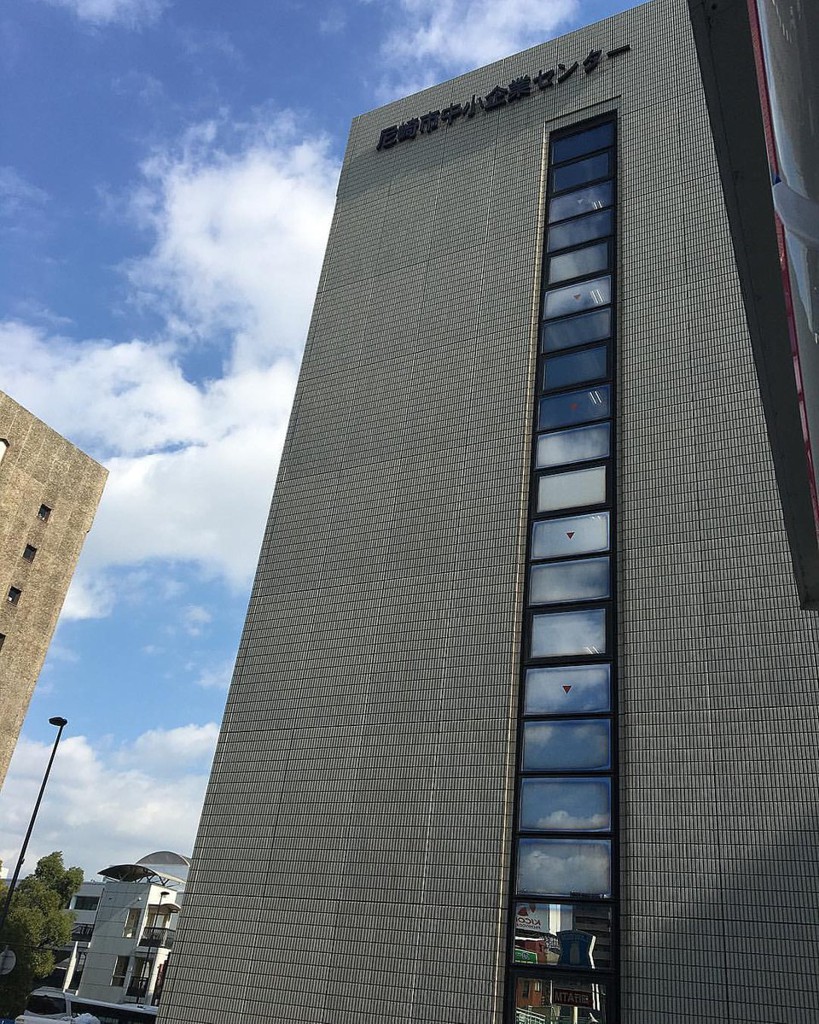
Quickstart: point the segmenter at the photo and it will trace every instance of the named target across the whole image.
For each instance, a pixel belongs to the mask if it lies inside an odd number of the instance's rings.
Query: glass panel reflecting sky
[[[602,378],[607,375],[607,361],[608,345],[600,345],[595,347],[552,357],[546,359],[544,371],[544,388],[549,389],[558,388]]]
[[[548,779],[526,778],[521,780],[520,829],[536,831],[609,831],[611,827],[610,784],[609,779]]]
[[[608,385],[600,385],[591,388],[544,397],[539,402],[539,429],[544,430],[607,418],[610,414],[610,389]]]
[[[608,268],[609,262],[609,247],[606,241],[552,257],[549,263],[548,282],[552,284],[602,271]]]
[[[610,665],[592,665],[588,666],[563,666],[530,668],[526,670],[525,681],[524,714],[570,713],[579,712],[604,712],[610,710]]]
[[[523,769],[527,771],[552,771],[607,770],[611,765],[610,722],[606,719],[575,719],[577,720],[528,721],[523,724]]]
[[[606,599],[610,596],[610,581],[609,558],[602,558],[552,563],[541,563],[532,566],[530,570],[530,604],[537,604]]]
[[[571,318],[544,324],[541,330],[541,343],[543,352],[555,351],[609,338],[611,323],[611,309],[602,309]]]
[[[538,483],[537,512],[545,512],[605,502],[606,495],[606,467],[602,466],[562,473],[555,473],[541,476]]]
[[[563,656],[605,654],[607,647],[605,609],[597,608],[566,612],[552,612],[535,614],[532,619],[531,652],[532,657],[559,657]]]
[[[560,167],[553,169],[552,187],[554,191],[562,191],[580,186],[598,179],[609,177],[611,173],[611,159],[610,152],[606,151]]]
[[[578,157],[586,153],[612,145],[614,141],[614,121],[609,121],[593,128],[553,141],[551,155],[552,163],[558,163]]]
[[[605,181],[552,199],[549,205],[549,224],[596,211],[611,206],[613,202],[613,185],[612,181]]]
[[[533,523],[532,548],[532,558],[537,559],[586,554],[607,551],[609,546],[609,512],[600,512],[543,521]]]
[[[608,236],[613,233],[613,210],[606,209],[576,219],[551,226],[548,233],[548,251],[551,252]]]
[[[611,907],[600,903],[579,904],[565,903],[549,903],[516,901],[512,960],[517,963],[544,964],[555,966],[606,969],[611,966]]]
[[[536,453],[536,468],[543,468],[607,457],[610,452],[610,424],[606,423],[541,435],[538,439]]]
[[[608,275],[546,292],[543,315],[544,319],[560,317],[579,312],[593,307],[608,305],[611,300],[611,279]]]
[[[589,895],[610,895],[611,889],[610,871],[611,853],[611,841],[593,839],[585,840],[524,838],[519,840],[517,889],[522,892]]]

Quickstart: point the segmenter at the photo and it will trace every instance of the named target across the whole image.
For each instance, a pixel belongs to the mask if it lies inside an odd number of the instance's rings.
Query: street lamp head
[[[56,716],[49,719],[49,723],[55,726],[60,727],[64,727],[67,723],[67,719],[62,717]]]

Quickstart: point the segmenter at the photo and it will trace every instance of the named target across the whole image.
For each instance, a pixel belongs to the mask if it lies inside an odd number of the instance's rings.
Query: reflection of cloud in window
[[[552,602],[606,598],[609,593],[609,563],[607,558],[603,558],[533,566],[531,577],[531,603]]]
[[[594,467],[566,473],[558,473],[542,477],[539,482],[538,493],[538,511],[548,511],[598,503],[605,501],[606,487],[606,467]]]
[[[609,542],[609,513],[603,512],[535,522],[533,526],[533,558],[560,557],[566,555],[577,555],[608,550]]]
[[[525,714],[554,711],[584,711],[609,710],[609,667],[605,666],[537,668],[527,670],[526,685]]]
[[[609,424],[587,427],[539,437],[537,458],[539,467],[554,466],[607,456],[609,452]]]
[[[532,655],[536,657],[604,653],[606,648],[605,623],[605,611],[601,609],[590,609],[584,611],[538,615],[534,617],[532,631]]]
[[[538,818],[536,822],[527,827],[549,830],[562,830],[585,831],[606,830],[609,825],[609,816],[605,814],[580,815],[567,810],[556,810],[548,815]]]
[[[609,726],[607,721],[582,722],[528,723],[524,726],[525,768],[532,770],[546,770],[554,768],[597,768],[608,767],[610,757]]]
[[[554,830],[601,830],[610,828],[610,799],[608,782],[601,780],[566,781],[529,779],[524,781],[522,793],[522,828]]]
[[[601,894],[610,892],[610,851],[608,842],[599,841],[531,840],[523,839],[520,844],[518,875],[518,886],[522,891],[568,893],[577,892]]]

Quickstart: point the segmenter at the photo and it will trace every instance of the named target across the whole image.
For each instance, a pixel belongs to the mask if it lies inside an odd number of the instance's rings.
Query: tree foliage
[[[47,977],[55,967],[53,947],[70,943],[73,914],[66,909],[71,898],[83,882],[83,872],[79,867],[64,868],[62,852],[56,851],[40,859],[33,874],[21,880],[16,887],[6,925],[0,937],[0,948],[7,945],[16,953],[16,967],[7,975],[0,978],[0,1015],[13,1018],[22,1012],[27,998],[39,979]],[[8,887],[0,882],[0,906],[5,903]]]

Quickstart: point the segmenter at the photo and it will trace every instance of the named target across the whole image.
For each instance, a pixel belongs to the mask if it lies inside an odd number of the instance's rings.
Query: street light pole
[[[53,717],[48,720],[51,725],[59,727],[45,772],[16,866],[8,889],[5,902],[0,917],[0,936],[3,932],[10,908],[12,899],[24,860],[27,847],[36,819],[63,730],[67,723],[67,719],[60,717]]]

